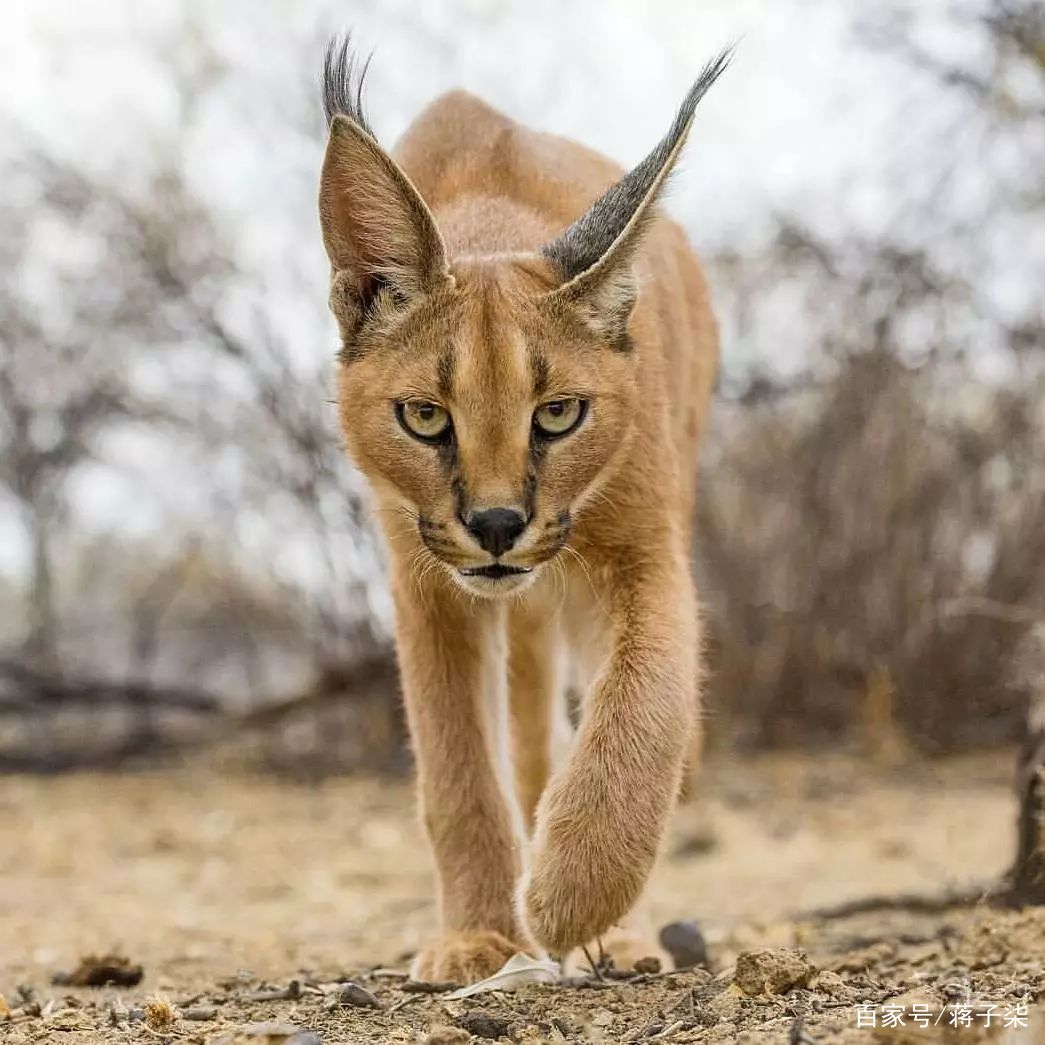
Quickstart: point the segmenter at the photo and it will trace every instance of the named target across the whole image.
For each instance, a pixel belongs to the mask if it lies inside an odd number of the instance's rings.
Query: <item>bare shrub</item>
[[[1017,378],[991,383],[979,378],[969,358],[948,339],[947,310],[962,288],[943,284],[922,256],[858,251],[861,275],[853,280],[845,255],[787,227],[763,262],[770,270],[811,275],[814,292],[826,299],[815,334],[826,350],[815,377],[805,374],[787,385],[759,376],[719,406],[705,463],[699,523],[706,595],[714,608],[714,705],[749,742],[785,743],[857,729],[878,736],[894,721],[928,750],[1006,741],[1019,735],[1027,689],[1010,666],[1028,628],[1045,617],[1045,415],[1041,409],[1045,388],[1040,332],[1006,331],[1007,343],[1016,346]],[[908,320],[917,314],[921,341],[911,346]]]

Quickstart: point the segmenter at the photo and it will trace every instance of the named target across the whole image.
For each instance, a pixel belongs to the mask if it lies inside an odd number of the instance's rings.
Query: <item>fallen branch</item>
[[[1004,895],[1004,888],[998,883],[974,885],[960,890],[951,890],[938,894],[915,894],[875,895],[824,907],[811,909],[797,913],[794,917],[796,921],[826,921],[885,910],[905,910],[917,913],[936,913],[955,907],[972,906],[990,902],[992,898]]]

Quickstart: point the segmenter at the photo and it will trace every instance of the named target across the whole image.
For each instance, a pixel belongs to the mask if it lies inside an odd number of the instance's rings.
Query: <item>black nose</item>
[[[525,518],[517,511],[505,508],[494,508],[470,513],[465,521],[466,527],[484,550],[497,557],[510,549],[527,525]]]

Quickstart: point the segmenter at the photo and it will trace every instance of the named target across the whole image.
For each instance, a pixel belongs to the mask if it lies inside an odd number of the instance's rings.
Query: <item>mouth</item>
[[[506,577],[524,575],[532,572],[532,567],[521,567],[495,563],[485,566],[459,569],[459,573],[464,577],[472,578],[477,577],[492,579],[501,579]]]

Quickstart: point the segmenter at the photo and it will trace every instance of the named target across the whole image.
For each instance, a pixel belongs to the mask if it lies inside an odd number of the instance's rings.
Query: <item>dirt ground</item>
[[[1003,752],[955,761],[876,768],[845,758],[769,757],[708,765],[701,797],[681,808],[649,898],[656,923],[695,918],[709,947],[709,967],[686,972],[529,987],[460,1001],[404,989],[406,959],[433,928],[430,868],[417,825],[409,783],[346,778],[305,786],[206,763],[148,774],[0,780],[0,1042],[38,1042],[332,1043],[512,1041],[693,1042],[1003,1041],[1045,1043],[1045,910],[1008,910],[985,897],[1014,852],[1013,757]],[[112,952],[143,966],[143,980],[133,987],[73,988],[52,983],[86,956]],[[341,985],[351,979],[369,992],[381,1008],[355,1007]],[[773,981],[794,946],[809,956],[797,975]],[[775,950],[754,960],[744,954],[759,947]],[[905,1026],[886,1027],[900,1007]]]

